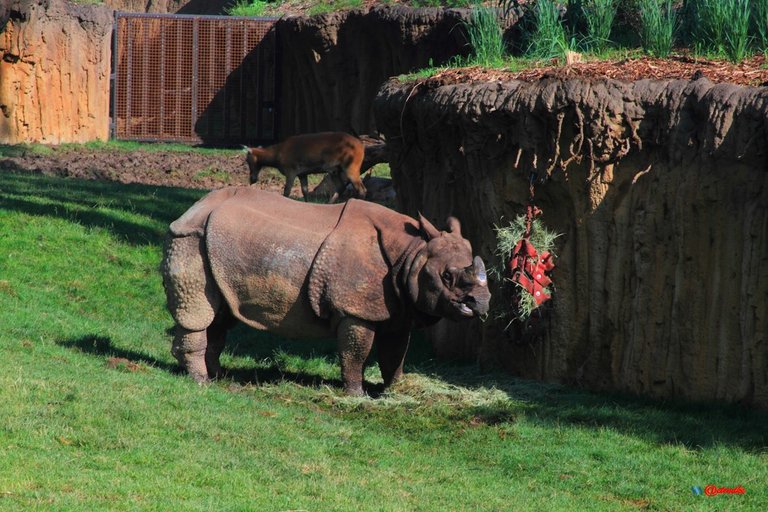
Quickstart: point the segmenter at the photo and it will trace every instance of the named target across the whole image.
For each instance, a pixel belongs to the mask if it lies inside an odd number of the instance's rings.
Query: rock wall
[[[63,142],[83,142],[96,139],[104,140],[108,137],[111,11],[105,7],[74,4],[61,0],[44,0],[30,1],[18,0],[5,3],[1,12],[4,23],[0,23],[0,143],[37,142],[55,144]]]
[[[704,79],[696,81],[554,81],[469,84],[388,82],[377,97],[375,109],[378,126],[389,142],[398,199],[407,213],[425,212],[438,223],[451,213],[459,217],[476,250],[496,265],[494,227],[524,212],[530,172],[545,180],[536,186],[536,200],[548,228],[562,234],[557,243],[557,266],[552,274],[556,287],[545,338],[529,345],[511,342],[500,321],[464,327],[442,323],[431,333],[436,349],[444,356],[475,357],[484,367],[502,367],[522,376],[667,398],[744,403],[768,409],[768,93],[766,89],[714,84]],[[493,300],[500,306],[502,297],[498,290]]]
[[[154,0],[139,2],[132,0],[107,0],[106,5],[80,5],[61,0],[0,0],[0,143],[38,142],[52,144],[106,139],[109,134],[109,84],[113,9],[153,13],[220,14],[229,0],[205,1]],[[330,130],[353,131],[362,134],[376,131],[371,106],[379,86],[389,77],[433,64],[440,65],[452,56],[466,53],[468,46],[459,24],[469,15],[467,10],[441,9],[413,9],[394,6],[377,6],[369,11],[353,10],[308,17],[287,17],[278,21],[279,53],[279,98],[278,139],[297,133]]]
[[[104,0],[105,5],[117,11],[130,12],[142,12],[156,14],[176,13],[181,14],[222,15],[226,13],[226,8],[236,3],[236,0]]]
[[[282,137],[304,132],[331,130],[352,131],[361,134],[374,132],[376,128],[372,110],[373,101],[379,88],[389,77],[425,67],[430,64],[441,65],[452,56],[467,54],[466,39],[460,27],[462,20],[466,20],[469,11],[457,9],[418,9],[381,5],[368,11],[352,10],[307,17],[285,18],[277,26],[280,43],[280,60],[282,68],[279,131]]]

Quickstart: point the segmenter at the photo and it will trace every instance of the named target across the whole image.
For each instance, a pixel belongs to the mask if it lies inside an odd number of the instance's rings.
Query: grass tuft
[[[200,171],[194,175],[192,179],[197,180],[203,180],[211,178],[224,183],[229,183],[231,180],[231,175],[226,171],[221,170],[214,167],[210,167]]]
[[[473,54],[470,64],[486,66],[498,66],[504,62],[505,46],[499,18],[496,10],[486,7],[474,6],[469,21],[464,24]]]
[[[282,3],[282,1],[268,0],[237,0],[235,4],[225,10],[230,16],[256,17],[260,17],[264,16],[267,8],[270,4],[278,5]]]
[[[618,5],[618,0],[586,0],[582,5],[583,15],[586,22],[587,30],[587,46],[599,52],[604,52],[609,46],[611,42],[610,37],[617,11]]]
[[[694,34],[694,45],[701,48],[705,48],[723,54],[733,62],[739,62],[745,58],[749,50],[750,6],[750,0],[697,0],[691,4],[691,24],[695,27]]]
[[[640,33],[643,49],[652,56],[663,58],[668,56],[672,50],[677,22],[677,13],[671,0],[639,0],[640,16]]]
[[[312,6],[307,12],[308,15],[317,15],[341,10],[357,8],[362,6],[362,0],[329,0],[331,1],[320,2]]]
[[[725,51],[727,58],[733,62],[739,62],[745,58],[749,54],[750,8],[750,0],[733,0],[727,3],[727,9],[728,29],[725,34]]]
[[[575,41],[568,36],[561,15],[561,9],[559,3],[555,0],[538,0],[533,7],[533,28],[528,30],[528,47],[525,53],[530,57],[537,59],[549,59],[555,57],[564,57],[567,51],[575,49]]]
[[[755,35],[754,40],[758,51],[764,53],[768,53],[768,0],[754,0],[752,4],[752,9],[751,13]]]

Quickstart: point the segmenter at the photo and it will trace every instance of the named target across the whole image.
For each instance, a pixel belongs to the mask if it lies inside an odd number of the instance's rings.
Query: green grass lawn
[[[584,391],[477,372],[474,367],[436,364],[425,341],[417,339],[407,361],[408,380],[378,399],[353,399],[342,396],[333,343],[290,342],[245,329],[235,329],[223,361],[231,377],[204,387],[179,374],[169,352],[171,319],[165,310],[159,266],[164,228],[203,194],[199,191],[58,179],[27,174],[0,173],[0,350],[4,364],[0,384],[0,510],[465,511],[767,510],[768,506],[768,424],[766,415],[731,407],[669,404]],[[692,486],[744,486],[746,495],[694,496]],[[366,373],[370,383],[381,382],[375,364]]]

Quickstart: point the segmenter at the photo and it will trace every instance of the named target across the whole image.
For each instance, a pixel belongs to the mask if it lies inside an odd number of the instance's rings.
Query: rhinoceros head
[[[447,223],[448,231],[438,231],[425,217],[419,215],[419,225],[426,241],[426,247],[415,256],[408,275],[408,288],[411,298],[417,309],[430,315],[458,319],[469,318],[486,314],[489,308],[490,294],[488,289],[485,266],[479,255],[473,258],[471,244],[462,237],[459,220],[449,216]]]

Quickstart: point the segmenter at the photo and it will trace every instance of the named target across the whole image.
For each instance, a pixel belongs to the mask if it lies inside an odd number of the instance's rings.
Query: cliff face
[[[473,356],[486,366],[500,366],[526,377],[575,383],[598,389],[616,389],[659,397],[742,402],[768,408],[768,105],[767,89],[713,84],[705,79],[696,81],[584,81],[498,82],[473,85],[387,83],[377,98],[375,112],[393,155],[392,171],[401,205],[407,213],[425,212],[440,223],[450,213],[459,217],[476,250],[496,265],[494,228],[524,212],[530,172],[545,180],[536,186],[536,204],[542,209],[545,226],[559,233],[557,266],[552,274],[556,288],[547,331],[542,342],[521,345],[510,342],[500,322],[467,327],[441,325],[432,333],[437,350],[444,355]]]
[[[468,10],[442,9],[414,9],[391,6],[377,6],[367,12],[360,10],[345,11],[309,17],[286,18],[277,23],[282,71],[279,129],[282,137],[297,133],[330,130],[338,130],[371,133],[376,129],[372,112],[372,103],[380,86],[390,77],[424,67],[430,64],[439,65],[452,56],[467,53],[466,40],[459,25],[468,15]]]
[[[132,12],[142,12],[156,14],[174,13],[185,14],[218,15],[225,14],[226,7],[235,2],[226,0],[104,0],[104,4],[117,11]]]
[[[460,24],[469,12],[465,10],[419,9],[379,6],[368,11],[354,10],[309,17],[288,17],[277,22],[279,71],[278,139],[297,133],[327,130],[340,130],[368,133],[375,131],[371,105],[378,89],[388,77],[433,64],[441,64],[451,57],[468,51]],[[0,143],[39,142],[43,143],[80,142],[109,137],[109,84],[113,9],[154,13],[174,12],[192,14],[221,13],[226,2],[156,0],[140,3],[130,0],[108,0],[107,5],[87,6],[59,0],[2,0],[0,29]]]
[[[97,139],[105,140],[108,136],[111,12],[104,7],[73,4],[62,0],[40,0],[32,2],[19,0],[5,5],[3,15],[6,21],[4,28],[0,28],[0,139],[3,143],[40,142],[44,143],[81,142]]]

